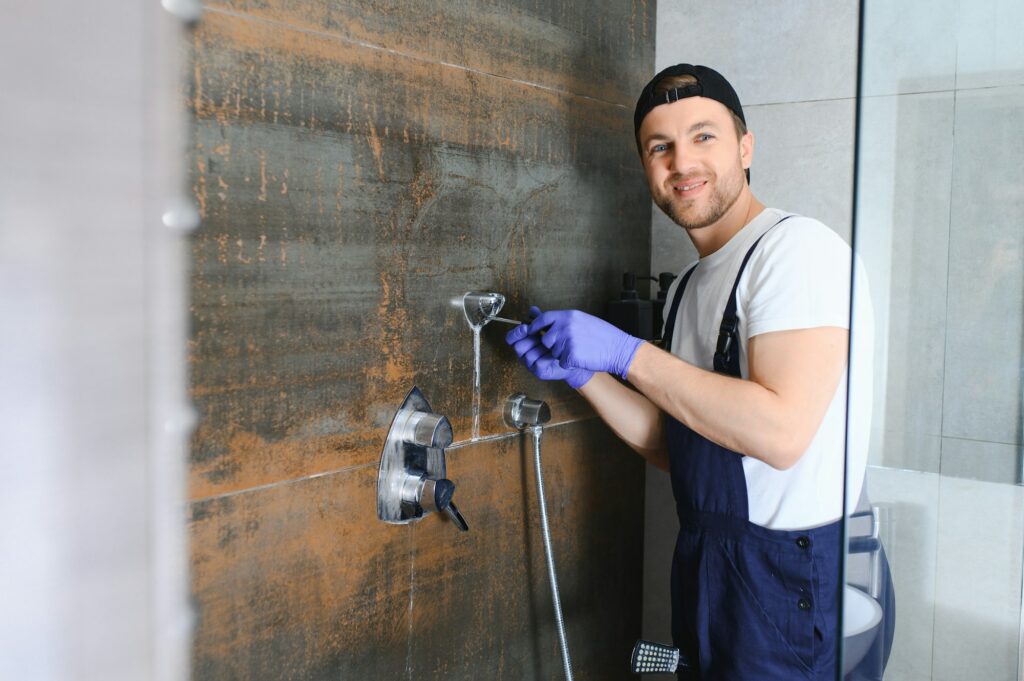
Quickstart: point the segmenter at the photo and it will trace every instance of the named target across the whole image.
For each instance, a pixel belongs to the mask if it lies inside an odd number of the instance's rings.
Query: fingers
[[[515,343],[528,336],[529,333],[527,324],[521,324],[511,329],[506,335],[506,343],[513,346]]]
[[[555,359],[537,336],[528,336],[512,345],[513,349],[522,364],[534,374],[539,376],[538,371],[537,363],[542,360],[552,363],[556,363]]]
[[[537,364],[545,358],[549,361],[554,361],[543,346],[537,346],[529,350],[520,357],[521,362],[530,370],[536,373]]]
[[[560,311],[548,311],[546,312],[541,312],[529,325],[529,333],[533,334],[537,334],[553,324],[560,318]]]
[[[513,349],[520,361],[533,375],[543,380],[561,379],[564,375],[556,360],[550,353],[537,336],[527,336],[512,345]]]
[[[506,335],[506,343],[511,345],[530,334],[529,328],[529,324],[522,324],[510,330]],[[540,308],[536,306],[531,306],[528,311],[528,320],[531,322],[541,314]]]
[[[551,326],[541,335],[537,334],[537,336],[546,347],[550,349],[557,344],[562,335],[558,326]]]
[[[512,344],[512,348],[516,355],[521,358],[529,351],[539,347],[542,352],[546,352],[547,351],[542,344],[539,338],[535,336],[527,336]]]
[[[561,329],[557,327],[553,327],[545,335],[541,337],[541,342],[550,352],[556,358],[561,359],[565,353],[565,349],[570,338],[567,333],[563,333]]]
[[[566,372],[559,367],[557,361],[553,359],[550,355],[545,353],[542,357],[537,360],[530,368],[531,372],[538,378],[545,380],[562,380],[566,378]]]

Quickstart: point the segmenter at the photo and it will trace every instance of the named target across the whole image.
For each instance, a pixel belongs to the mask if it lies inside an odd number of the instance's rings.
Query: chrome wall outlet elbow
[[[504,410],[504,420],[506,424],[520,430],[529,427],[541,426],[551,420],[551,410],[545,401],[529,399],[525,394],[518,393],[510,396],[506,402]]]
[[[471,327],[477,328],[481,327],[498,315],[505,303],[505,298],[502,294],[493,292],[469,292],[463,295],[463,308],[467,321]]]

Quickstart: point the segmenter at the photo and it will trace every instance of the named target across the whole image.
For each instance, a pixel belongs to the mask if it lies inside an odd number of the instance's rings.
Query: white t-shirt
[[[851,249],[838,235],[817,220],[795,215],[777,226],[761,240],[747,264],[737,290],[739,361],[742,379],[748,378],[747,343],[750,337],[769,332],[830,326],[850,328],[850,289]],[[778,470],[750,456],[743,457],[750,522],[770,528],[788,530],[812,528],[837,520],[842,514],[847,410],[847,374],[845,370],[818,431],[801,459],[788,470]],[[694,365],[711,371],[722,317],[741,263],[752,243],[788,213],[767,208],[717,251],[702,259],[689,281],[680,304],[673,333],[671,353]],[[853,510],[858,500],[866,466],[870,418],[873,319],[863,266],[858,260],[853,341],[855,362],[853,405],[850,420],[848,513]],[[675,293],[686,267],[669,290],[664,314],[666,318]]]

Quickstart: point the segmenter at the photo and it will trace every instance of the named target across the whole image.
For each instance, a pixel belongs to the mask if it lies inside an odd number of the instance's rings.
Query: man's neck
[[[688,234],[698,253],[699,257],[703,258],[717,251],[722,247],[745,226],[764,210],[764,206],[752,193],[748,187],[744,187],[740,196],[730,208],[717,222],[700,229],[688,230]]]

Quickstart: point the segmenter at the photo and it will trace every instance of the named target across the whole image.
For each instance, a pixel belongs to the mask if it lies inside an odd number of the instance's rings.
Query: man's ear
[[[753,133],[749,131],[747,131],[740,140],[740,149],[742,165],[743,169],[749,169],[751,166],[754,152],[755,140]]]

